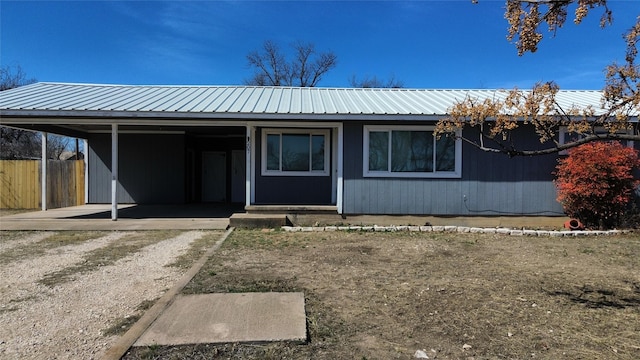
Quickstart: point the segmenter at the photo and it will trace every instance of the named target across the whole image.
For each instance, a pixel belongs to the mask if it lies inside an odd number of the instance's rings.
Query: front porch
[[[22,213],[0,217],[0,230],[40,231],[45,230],[57,231],[74,230],[97,230],[110,231],[174,229],[183,230],[224,230],[230,226],[244,228],[276,228],[286,225],[306,226],[345,225],[371,226],[406,225],[420,226],[428,224],[442,226],[499,227],[522,229],[560,229],[568,218],[560,216],[459,216],[455,217],[433,216],[344,215],[337,214],[333,206],[251,206],[246,211],[242,205],[206,204],[162,205],[118,205],[119,221],[111,221],[111,204],[91,204],[87,205]]]
[[[155,230],[167,229],[188,230],[225,230],[229,225],[229,219],[235,211],[243,211],[232,206],[203,204],[185,205],[118,205],[119,221],[111,221],[111,204],[89,204],[85,205],[40,211],[28,212],[0,217],[0,230],[41,231],[65,231],[72,230],[77,231],[96,230],[100,231]]]

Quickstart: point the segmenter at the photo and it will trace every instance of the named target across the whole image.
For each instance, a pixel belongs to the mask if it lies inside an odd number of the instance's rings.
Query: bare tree
[[[7,159],[39,158],[41,155],[41,139],[37,132],[22,130],[4,126],[0,126],[0,159]],[[19,65],[14,67],[6,65],[0,68],[0,91],[6,90],[33,83],[37,80],[29,78]]]
[[[611,63],[606,69],[602,103],[598,106],[562,108],[556,99],[560,87],[554,82],[540,83],[525,91],[516,88],[505,92],[504,96],[491,99],[466,98],[449,109],[449,116],[438,123],[435,134],[454,136],[459,129],[468,126],[479,129],[480,137],[462,139],[486,151],[509,154],[509,156],[550,154],[592,141],[611,140],[640,140],[637,123],[631,121],[640,111],[640,67],[636,62],[640,37],[640,15],[624,36],[626,47],[624,64]],[[614,21],[606,0],[507,0],[505,14],[509,25],[507,38],[515,44],[519,55],[529,52],[534,53],[543,37],[541,29],[546,26],[551,33],[558,31],[567,22],[569,5],[577,5],[572,21],[579,25],[588,14],[596,9],[602,10],[600,26],[605,27]],[[544,149],[523,149],[521,145],[511,141],[511,132],[523,124],[532,125]],[[561,127],[577,136],[567,143],[560,142],[559,133]]]
[[[0,126],[0,159],[6,160],[27,159],[37,159],[41,157],[41,143],[39,134],[35,132],[17,129],[4,126]]]
[[[49,134],[47,140],[47,154],[49,159],[62,160],[61,156],[62,156],[65,151],[71,150],[72,142],[72,138],[60,135]]]
[[[380,79],[376,76],[366,76],[359,80],[354,74],[349,80],[349,82],[352,87],[359,88],[403,88],[404,84],[402,81],[395,78],[395,75],[391,74],[387,80]]]
[[[264,41],[263,48],[259,51],[252,51],[247,56],[248,65],[256,70],[252,78],[245,80],[245,84],[249,85],[266,86],[289,86],[312,87],[316,86],[325,74],[337,65],[337,56],[332,52],[317,53],[313,44],[309,43],[298,42],[291,45],[294,51],[293,58],[289,61],[278,45],[271,41]]]
[[[23,70],[19,65],[13,67],[6,65],[0,67],[0,91],[2,91],[37,82],[35,78],[28,78],[26,74]]]
[[[10,160],[21,159],[38,159],[42,157],[41,133],[33,131],[23,130],[5,126],[0,126],[0,159]],[[0,91],[7,90],[36,82],[36,80],[28,77],[19,65],[14,67],[8,66],[4,66],[0,67]],[[70,147],[70,138],[63,136],[50,134],[47,140],[47,157],[50,159],[59,159],[61,154]]]

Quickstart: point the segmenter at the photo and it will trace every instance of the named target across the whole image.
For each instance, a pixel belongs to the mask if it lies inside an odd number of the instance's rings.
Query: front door
[[[226,157],[225,152],[202,152],[202,202],[226,202]]]

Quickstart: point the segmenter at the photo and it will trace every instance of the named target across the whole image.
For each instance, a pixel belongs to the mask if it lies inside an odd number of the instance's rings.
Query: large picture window
[[[329,152],[327,147],[329,143],[329,130],[268,129],[263,130],[262,145],[262,175],[289,176],[329,176]]]
[[[461,177],[461,146],[460,141],[450,137],[443,136],[438,140],[433,134],[433,127],[402,127],[364,126],[364,176],[377,177]]]
[[[559,133],[559,144],[562,145],[576,141],[581,139],[585,137],[585,135],[580,134],[573,132],[569,132],[566,126],[561,126]],[[596,127],[594,130],[594,134],[602,135],[606,135],[609,131],[603,127]],[[634,131],[630,129],[628,130],[621,130],[616,132],[616,134],[623,134],[632,135]],[[627,141],[621,141],[621,144],[625,145],[628,147],[634,147],[633,141],[629,140]],[[559,152],[559,155],[568,155],[568,150],[563,150]]]

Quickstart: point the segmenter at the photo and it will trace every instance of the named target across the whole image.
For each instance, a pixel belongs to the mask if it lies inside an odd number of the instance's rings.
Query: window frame
[[[330,163],[331,144],[330,129],[310,129],[306,128],[302,129],[286,128],[263,128],[261,132],[261,176],[302,176],[306,177],[315,176],[330,176],[331,161]],[[309,135],[310,137],[320,135],[324,136],[324,154],[323,158],[324,164],[324,170],[312,170],[313,163],[312,160],[313,155],[312,150],[312,141],[309,142],[309,171],[282,171],[282,135],[295,134]],[[267,169],[267,139],[268,135],[279,135],[280,139],[279,170],[271,170]]]
[[[560,146],[565,144],[566,136],[569,134],[575,134],[582,137],[585,135],[567,131],[567,126],[560,126],[558,134],[559,140],[558,142]],[[634,148],[634,141],[632,140],[620,140],[623,145],[626,141],[626,147]],[[598,134],[605,134],[609,131],[603,127],[596,127],[595,131]],[[626,130],[622,130],[617,132],[617,134],[633,135],[633,131],[631,128]],[[560,155],[568,155],[568,150],[563,150],[557,153]]]
[[[454,140],[455,161],[454,166],[454,171],[437,171],[435,161],[434,162],[434,171],[430,172],[394,172],[389,169],[392,157],[391,151],[393,147],[389,143],[388,170],[384,171],[369,171],[369,138],[371,132],[415,131],[426,131],[433,132],[436,126],[431,126],[425,125],[421,126],[401,125],[363,125],[363,177],[398,178],[462,178],[462,141],[458,138]],[[434,138],[433,147],[433,154],[435,159],[437,146]],[[462,135],[459,129],[456,133],[457,136]]]

